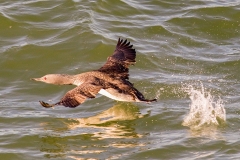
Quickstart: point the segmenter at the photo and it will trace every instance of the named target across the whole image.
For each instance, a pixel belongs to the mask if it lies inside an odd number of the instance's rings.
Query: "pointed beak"
[[[29,80],[40,81],[42,80],[39,78],[32,78]]]

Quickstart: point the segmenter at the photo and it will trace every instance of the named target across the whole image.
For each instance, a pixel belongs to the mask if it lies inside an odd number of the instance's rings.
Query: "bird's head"
[[[38,81],[50,84],[61,85],[68,84],[72,84],[72,80],[73,81],[69,75],[59,74],[49,74],[45,75],[39,78],[31,78],[31,80]]]

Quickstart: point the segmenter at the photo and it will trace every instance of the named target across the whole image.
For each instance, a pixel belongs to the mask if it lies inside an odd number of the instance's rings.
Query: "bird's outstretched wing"
[[[66,107],[74,108],[81,104],[88,98],[95,98],[96,94],[99,92],[102,87],[100,86],[95,85],[88,83],[84,83],[79,86],[67,92],[61,100],[57,103],[53,104],[49,104],[42,101],[40,101],[41,105],[46,108],[50,108],[57,105],[62,105]]]
[[[112,56],[108,57],[107,61],[98,71],[106,73],[112,75],[116,77],[120,77],[126,79],[128,79],[128,66],[131,65],[135,64],[136,53],[135,49],[131,48],[134,46],[129,44],[131,43],[126,40],[124,42],[123,40],[119,38],[118,41],[116,48]]]

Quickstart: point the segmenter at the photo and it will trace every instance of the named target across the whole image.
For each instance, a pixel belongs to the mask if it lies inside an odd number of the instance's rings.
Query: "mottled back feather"
[[[66,107],[74,108],[81,104],[88,98],[95,98],[95,95],[99,92],[102,87],[101,86],[97,86],[89,83],[84,83],[79,86],[67,92],[63,98],[62,98],[60,102],[59,102],[54,105],[64,105]]]

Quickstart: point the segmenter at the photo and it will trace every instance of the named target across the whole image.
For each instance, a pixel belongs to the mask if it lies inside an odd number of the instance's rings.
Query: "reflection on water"
[[[213,125],[211,126],[204,126],[198,129],[192,128],[190,128],[189,133],[190,137],[204,137],[212,139],[219,139],[217,140],[223,139],[221,140],[225,139],[221,132],[220,132],[218,127]]]
[[[135,131],[133,120],[147,116],[140,113],[138,107],[132,104],[120,103],[94,116],[90,117],[74,119],[63,120],[63,122],[59,122],[59,118],[56,126],[50,123],[41,124],[48,134],[49,135],[41,137],[42,145],[41,151],[45,153],[45,156],[49,158],[54,157],[63,157],[71,151],[71,157],[68,158],[79,159],[72,155],[72,154],[83,155],[96,154],[103,153],[109,148],[118,148],[141,147],[145,145],[134,140],[136,138],[140,138],[143,136]],[[69,146],[69,141],[71,141],[72,146]],[[96,140],[99,145],[95,145]],[[50,130],[54,132],[49,133]]]
[[[129,127],[126,122],[122,122],[120,121],[125,121],[132,120],[143,117],[144,116],[140,114],[139,109],[138,107],[131,104],[124,105],[122,104],[118,104],[107,110],[99,114],[92,117],[83,118],[75,119],[79,123],[68,125],[69,129],[73,130],[73,129],[81,127],[91,128],[100,129],[100,131],[97,131],[93,133],[95,137],[102,138],[127,138],[140,137],[142,136],[136,133],[135,134],[134,128]]]
[[[93,125],[102,124],[107,122],[121,120],[119,121],[127,120],[131,120],[139,118],[140,118],[144,115],[141,115],[138,107],[134,105],[129,103],[128,104],[118,103],[120,104],[115,105],[107,110],[103,111],[103,112],[92,117],[83,118],[77,119],[79,121],[80,125],[82,124],[83,126],[88,125]]]

